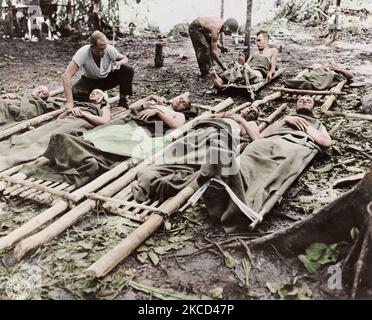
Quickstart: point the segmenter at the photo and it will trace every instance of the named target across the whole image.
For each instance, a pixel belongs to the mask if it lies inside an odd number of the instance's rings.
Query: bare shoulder
[[[277,48],[270,48],[271,55],[277,55],[279,52]]]
[[[206,17],[200,17],[199,20],[200,23],[211,32],[215,32],[218,33],[222,27],[224,20],[220,18],[208,16]]]

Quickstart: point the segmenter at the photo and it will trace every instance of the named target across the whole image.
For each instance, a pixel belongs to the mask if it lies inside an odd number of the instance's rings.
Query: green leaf
[[[282,299],[288,298],[292,299],[297,298],[302,300],[305,299],[310,299],[312,295],[312,291],[309,288],[307,284],[303,282],[300,286],[296,286],[296,280],[294,279],[287,278],[283,280],[284,281],[273,283],[275,282],[267,282],[266,285],[268,289],[269,289],[271,293],[276,294]]]
[[[312,243],[306,250],[306,255],[309,260],[316,260],[320,258],[323,253],[327,248],[327,245],[323,243]]]
[[[352,240],[355,241],[356,241],[356,240],[360,233],[359,229],[355,227],[353,227],[350,232]]]
[[[313,273],[322,265],[334,262],[336,262],[338,253],[337,248],[337,243],[329,245],[322,243],[312,243],[306,250],[305,255],[299,255],[298,258],[304,265],[307,270],[311,273]]]
[[[316,262],[312,261],[310,261],[306,255],[299,255],[298,258],[304,265],[307,270],[311,273],[313,273],[318,269],[320,265]]]

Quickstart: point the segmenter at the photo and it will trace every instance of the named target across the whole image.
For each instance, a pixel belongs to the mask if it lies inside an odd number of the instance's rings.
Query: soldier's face
[[[262,50],[263,49],[266,47],[267,47],[268,43],[268,39],[262,34],[261,33],[258,37],[257,35],[256,42],[258,49]]]
[[[92,46],[91,47],[92,54],[96,57],[101,58],[103,57],[106,51],[107,45],[107,40],[98,40],[96,45]]]
[[[298,99],[296,107],[296,111],[307,109],[306,110],[312,111],[314,107],[314,100],[309,96],[303,96]]]
[[[101,102],[104,94],[102,90],[96,89],[92,91],[89,97],[89,100],[94,103],[98,103]]]
[[[39,98],[44,99],[44,100],[48,98],[50,93],[49,94],[49,90],[47,86],[39,86],[32,91],[31,95],[35,98]]]

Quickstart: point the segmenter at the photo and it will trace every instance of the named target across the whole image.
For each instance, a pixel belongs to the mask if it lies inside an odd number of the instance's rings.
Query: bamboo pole
[[[260,124],[258,127],[261,133],[269,124],[270,124],[284,111],[285,111],[288,106],[288,104],[286,103],[284,103],[268,117],[261,123]]]
[[[61,200],[59,199],[52,207],[43,212],[39,214],[36,218],[32,219],[24,225],[18,228],[13,231],[8,235],[0,239],[0,251],[5,248],[10,246],[24,237],[30,234],[46,223],[53,219],[67,209],[69,205],[67,201]],[[71,196],[73,202],[77,202],[83,198],[86,194],[95,190],[99,188],[119,175],[127,170],[130,166],[135,164],[135,162],[129,161],[125,161],[117,166],[113,169],[105,173],[93,181],[89,183],[83,187],[73,192]],[[11,239],[12,241],[6,240]]]
[[[2,139],[9,136],[14,134],[20,131],[28,128],[31,126],[33,126],[49,120],[53,119],[64,112],[64,107],[63,109],[59,109],[33,118],[22,122],[22,123],[16,125],[8,129],[6,129],[0,132],[0,139]]]
[[[60,87],[54,90],[51,90],[49,96],[52,97],[56,95],[60,94],[64,92],[64,90],[63,86]],[[72,86],[73,86],[79,81],[76,79],[72,81]]]
[[[42,185],[39,184],[34,182],[23,179],[22,179],[15,177],[6,176],[2,176],[1,179],[5,181],[13,184],[22,185],[30,188],[49,193],[64,199],[72,201],[71,195],[67,192],[61,191],[56,190],[48,186]]]
[[[20,227],[16,229],[4,237],[0,238],[0,251],[7,248],[11,246],[24,237],[33,232],[68,208],[67,202],[62,200],[58,200],[53,206],[45,211],[41,214],[35,217]]]
[[[94,193],[92,193],[87,195],[87,198],[106,202],[112,206],[114,206],[118,208],[122,206],[125,206],[131,208],[135,208],[157,212],[157,211],[163,214],[167,214],[167,213],[155,207],[137,203],[129,201],[120,200],[113,198],[108,197],[104,197]]]
[[[330,90],[316,91],[318,90],[305,90],[295,89],[280,87],[278,88],[274,88],[275,91],[279,91],[289,93],[303,95],[328,95],[332,94],[339,95],[343,95],[347,93],[342,92],[333,92]]]
[[[83,202],[64,215],[47,227],[39,232],[23,240],[15,247],[14,252],[19,261],[27,252],[49,241],[61,233],[91,211],[96,206],[96,201],[88,199]],[[165,149],[160,151],[151,158],[144,161],[136,167],[131,169],[124,175],[97,193],[101,196],[111,197],[129,184],[129,183],[133,181],[138,171],[152,163],[161,157],[164,151],[172,146],[170,143]],[[215,108],[218,110],[222,110],[233,103],[232,99],[228,99],[218,104]],[[178,133],[173,135],[175,139],[179,137],[188,130],[189,126],[188,123],[183,126],[183,130],[179,130]],[[190,122],[204,118],[204,113]],[[59,208],[59,213],[63,212],[66,209],[60,210]],[[111,170],[105,174],[111,174]],[[209,116],[210,112],[205,113]],[[45,212],[39,215],[43,215]]]
[[[92,210],[93,210],[96,204],[95,200],[86,200],[80,204],[61,217],[53,223],[45,228],[39,232],[19,242],[14,249],[14,254],[18,261],[28,252],[34,248],[51,240],[57,236],[61,233],[66,229],[77,222],[81,218]],[[64,205],[60,204],[65,209],[64,204],[67,206],[67,202],[63,202]],[[46,223],[45,219],[43,222]]]
[[[363,114],[353,113],[344,112],[330,111],[323,111],[322,113],[328,117],[343,117],[353,119],[361,120],[372,121],[372,115]]]
[[[87,273],[96,278],[104,277],[107,274],[124,259],[139,246],[163,224],[164,220],[163,216],[154,213],[140,226],[134,230],[131,234],[87,269]],[[167,212],[169,216],[176,212],[179,208],[195,191],[192,187],[188,186],[175,196],[164,202],[158,209]]]
[[[333,88],[331,89],[332,93],[332,95],[328,96],[326,100],[320,109],[322,113],[326,113],[332,105],[336,100],[336,95],[341,92],[341,91],[343,87],[347,82],[348,81],[344,80],[339,83]]]
[[[261,105],[265,104],[270,101],[272,101],[278,99],[282,96],[282,93],[280,92],[276,92],[272,94],[264,97],[263,99],[254,101],[251,105],[258,108]]]
[[[265,81],[255,84],[254,84],[251,86],[254,91],[256,92],[258,91],[265,86],[283,74],[286,69],[287,68],[281,68],[277,70],[270,81]]]

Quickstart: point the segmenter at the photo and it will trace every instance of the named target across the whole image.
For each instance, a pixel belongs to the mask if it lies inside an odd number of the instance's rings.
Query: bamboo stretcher
[[[133,168],[120,177],[116,176],[116,180],[96,193],[85,186],[85,191],[80,193],[82,200],[86,194],[88,198],[79,204],[60,218],[39,232],[23,240],[16,245],[14,252],[16,258],[21,259],[25,254],[56,237],[83,217],[96,207],[98,201],[104,202],[104,207],[108,210],[121,215],[130,225],[139,226],[117,246],[100,259],[86,271],[95,277],[103,277],[134,250],[160,226],[168,216],[177,211],[195,192],[191,187],[187,187],[178,194],[161,204],[156,201],[151,203],[150,201],[139,204],[133,201],[130,189],[130,184],[135,178],[138,171],[155,162],[157,158],[163,154],[162,150],[160,153]],[[11,246],[66,210],[68,206],[67,202],[59,199],[52,208],[45,211],[24,225],[0,239],[0,250]],[[258,106],[269,101],[274,100],[281,96],[281,92],[277,92],[253,103]],[[180,137],[188,129],[193,125],[193,121],[185,125],[186,128],[174,131],[174,138]],[[247,107],[249,102],[230,110],[236,112]],[[224,102],[216,107],[217,111],[225,109]],[[212,112],[207,111],[198,119],[209,116]],[[326,101],[333,100],[335,96],[331,95]]]
[[[48,163],[47,159],[42,157],[36,160],[16,166],[0,173],[0,192],[3,192],[3,195],[9,197],[17,197],[34,200],[41,203],[48,204],[52,203],[57,197],[68,201],[73,204],[77,202],[82,198],[75,195],[75,191],[77,192],[76,186],[60,182],[54,182],[43,180],[36,180],[32,177],[27,177],[26,175],[19,173],[24,167],[34,163],[39,165]],[[130,112],[128,109],[120,109],[112,112],[113,119],[116,119],[126,115]],[[118,167],[126,170],[137,164],[138,160],[131,159],[125,162],[125,165]],[[110,99],[111,103],[118,100],[119,96],[118,95]],[[101,187],[102,183],[98,186]]]
[[[137,228],[116,246],[108,252],[88,268],[87,271],[92,277],[99,278],[105,276],[123,260],[127,257],[138,247],[168,219],[173,214],[179,210],[196,191],[192,187],[187,186],[175,196],[160,204],[158,200],[153,202],[147,201],[141,205],[146,205],[146,209],[138,206],[139,204],[135,202],[129,185],[113,198],[105,198],[101,199],[104,203],[103,207],[110,212],[120,215],[129,220],[139,224]],[[303,165],[299,174],[290,179],[265,203],[264,208],[259,212],[259,216],[249,227],[254,228],[272,208],[313,159],[319,151],[315,150]],[[267,124],[271,123],[275,118],[280,113],[287,107],[285,103],[270,117],[264,123],[260,124],[260,130],[263,130]],[[328,106],[331,101],[335,101],[333,94],[327,98]],[[339,122],[330,132],[331,135],[340,126]],[[182,209],[184,211],[185,205]]]
[[[262,209],[258,213],[258,217],[250,224],[250,228],[253,229],[261,222],[266,214],[268,214],[275,205],[282,197],[283,195],[297,179],[312,161],[318,153],[318,149],[312,150],[312,152],[303,163],[301,168],[296,175],[291,177],[283,184],[279,190],[266,201]],[[326,100],[323,104],[320,109],[324,112],[328,110],[332,105],[336,101],[337,93],[341,92],[342,88],[346,84],[346,80],[342,81],[336,86],[334,91],[331,90],[334,94],[327,96]],[[330,131],[330,135],[333,135],[340,125],[338,124]]]
[[[253,96],[252,101],[254,98],[254,94],[270,83],[272,82],[283,74],[286,69],[287,68],[279,68],[275,73],[270,81],[265,80],[261,82],[254,84],[250,85],[249,87],[245,84],[233,84],[235,83],[227,84],[223,85],[217,88],[218,93],[219,92],[223,92],[229,90],[233,90],[238,93],[241,94],[246,94],[248,93],[252,95],[253,92]]]
[[[40,115],[31,119],[25,120],[12,126],[0,131],[0,140],[1,140],[21,131],[30,129],[35,126],[56,118],[57,117],[65,111],[65,108],[60,108],[60,109],[49,112],[45,114]],[[109,104],[114,103],[119,100],[119,95],[117,95],[109,99]]]
[[[79,219],[95,208],[97,201],[89,199],[77,204],[87,195],[105,187],[97,193],[100,196],[108,197],[112,196],[130,183],[134,178],[137,173],[142,167],[150,164],[163,155],[163,151],[160,151],[152,157],[139,164],[140,160],[134,159],[130,159],[121,163],[111,170],[98,177],[98,178],[79,189],[74,189],[70,186],[63,185],[64,190],[58,190],[58,193],[51,190],[49,185],[40,188],[37,184],[41,184],[37,181],[29,181],[27,185],[23,184],[16,185],[23,192],[23,188],[28,186],[35,189],[33,193],[38,192],[45,193],[46,190],[48,195],[59,196],[52,203],[51,207],[4,237],[0,238],[0,251],[11,246],[24,237],[34,232],[39,228],[65,211],[71,206],[78,205],[59,219],[58,218],[57,229],[54,222],[43,230],[25,240],[25,244],[21,242],[17,250],[16,248],[18,258],[21,258],[25,253],[41,243],[45,243],[72,225]],[[170,133],[172,140],[175,140],[191,128],[196,121],[207,118],[211,115],[212,111],[207,111]],[[214,107],[215,111],[221,111],[230,106],[233,102],[230,97]],[[21,165],[4,172],[8,175],[17,173],[21,167]],[[10,190],[9,194],[16,193],[16,190]],[[115,179],[117,180],[108,185],[106,184]],[[67,188],[71,188],[65,193],[60,193],[67,190]],[[15,179],[21,179],[21,177],[15,177]],[[137,163],[139,166],[133,168]],[[14,180],[16,183],[22,181]],[[0,177],[4,176],[3,172]],[[57,186],[62,189],[60,185]]]
[[[161,204],[159,201],[147,201],[139,205],[133,198],[130,185],[129,185],[114,196],[113,198],[103,198],[103,207],[110,212],[119,215],[130,221],[132,226],[134,222],[138,227],[117,245],[87,269],[88,274],[97,278],[102,277],[109,273],[118,263],[124,259],[162,225],[164,221],[179,210],[196,191],[192,187],[188,186],[183,189],[175,196],[170,198]],[[262,130],[287,108],[287,104],[283,104],[268,118],[258,127]],[[232,112],[236,112],[245,107],[241,105],[239,109],[233,109]],[[96,195],[89,195],[94,199]],[[143,205],[147,206],[144,208],[140,207]]]

